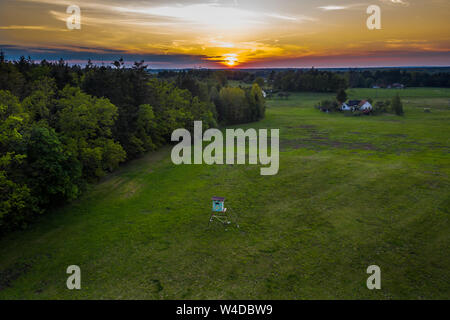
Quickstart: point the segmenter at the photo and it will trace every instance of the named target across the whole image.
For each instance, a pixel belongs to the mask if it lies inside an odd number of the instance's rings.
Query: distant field
[[[229,80],[227,83],[228,86],[233,87],[250,87],[252,86],[252,83],[247,83],[240,81],[233,80]]]
[[[349,89],[350,98],[386,99],[399,91],[405,106],[405,117],[391,115],[347,117],[342,114],[324,114],[312,108],[316,102],[334,95],[308,93],[294,94],[287,100],[269,100],[266,119],[242,128],[280,128],[280,174],[260,177],[258,166],[174,166],[170,160],[170,148],[165,148],[127,165],[95,186],[80,200],[47,216],[26,231],[13,233],[0,240],[0,299],[337,299],[450,299],[450,178],[450,89],[409,88],[404,90],[372,89]],[[212,196],[227,197],[226,205],[239,217],[240,229],[218,225],[207,228]],[[82,271],[82,291],[68,291],[65,286],[67,265],[78,264]],[[369,291],[366,286],[367,266],[380,265],[382,274],[382,290]],[[431,108],[432,113],[423,113],[423,107]]]

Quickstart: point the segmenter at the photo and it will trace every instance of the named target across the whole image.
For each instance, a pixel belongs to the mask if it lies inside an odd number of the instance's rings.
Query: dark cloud
[[[169,54],[135,54],[120,50],[116,50],[104,48],[92,48],[76,46],[71,47],[67,46],[64,48],[50,48],[40,47],[28,48],[12,45],[0,44],[0,47],[4,52],[8,60],[16,60],[23,56],[27,57],[30,56],[32,60],[39,61],[44,59],[50,61],[56,61],[62,58],[70,62],[82,64],[86,62],[90,59],[93,61],[108,63],[118,59],[122,57],[128,63],[144,60],[151,68],[153,63],[155,68],[179,68],[199,66],[208,67],[214,67],[215,63],[208,60],[209,57],[201,55]]]
[[[388,67],[393,66],[450,66],[450,51],[410,51],[402,50],[394,51],[385,50],[381,51],[367,52],[356,55],[356,54],[312,56],[308,56],[292,58],[261,59],[240,65],[243,68],[262,68],[267,67],[282,68],[291,67],[295,68],[324,67],[377,67],[384,66]]]

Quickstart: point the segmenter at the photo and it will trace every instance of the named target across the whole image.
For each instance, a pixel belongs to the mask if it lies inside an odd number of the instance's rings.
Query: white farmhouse
[[[373,108],[371,104],[366,100],[362,100],[359,104],[359,110],[364,111],[369,111],[373,110]]]
[[[353,112],[358,110],[366,112],[366,113],[369,112],[374,109],[373,108],[371,104],[366,100],[350,100],[346,103],[344,102],[341,107],[342,112],[343,111],[351,111]]]

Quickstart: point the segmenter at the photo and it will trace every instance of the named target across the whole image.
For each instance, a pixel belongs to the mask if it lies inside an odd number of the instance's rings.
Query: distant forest
[[[189,73],[178,73],[175,79],[158,79],[150,74],[143,62],[137,62],[129,69],[121,58],[109,66],[95,66],[90,62],[83,68],[79,66],[70,66],[62,60],[56,63],[44,61],[37,63],[23,57],[17,61],[7,61],[2,53],[0,59],[0,232],[26,226],[35,216],[79,197],[88,184],[116,169],[122,162],[136,158],[146,152],[171,142],[171,133],[178,128],[192,129],[194,120],[202,120],[205,128],[255,121],[263,118],[265,113],[265,103],[262,90],[256,83],[248,88],[232,88],[226,86],[226,79],[215,73],[201,78]]]
[[[375,86],[382,87],[387,87],[394,84],[401,84],[407,87],[450,87],[450,68],[390,68],[368,69],[352,69],[346,70],[340,69],[330,70],[316,69],[312,68],[310,69],[280,69],[234,70],[221,70],[217,71],[209,70],[193,70],[189,71],[197,78],[207,78],[214,74],[218,74],[220,78],[227,80],[241,81],[247,83],[253,83],[259,78],[264,79],[266,86],[274,90],[281,91],[302,91],[325,92],[336,92],[341,89],[354,88],[371,88]],[[173,71],[163,70],[158,73],[161,78],[170,78],[175,77],[180,71]]]

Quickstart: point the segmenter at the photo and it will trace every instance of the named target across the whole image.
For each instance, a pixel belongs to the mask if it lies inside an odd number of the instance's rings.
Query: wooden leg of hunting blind
[[[223,211],[219,212],[215,212],[211,214],[208,224],[208,228],[215,219],[224,225],[228,225],[232,224],[232,216],[227,208],[224,208]],[[237,217],[235,220],[237,228],[240,228],[237,222]]]
[[[213,215],[211,215],[208,223],[208,228],[213,220]]]

